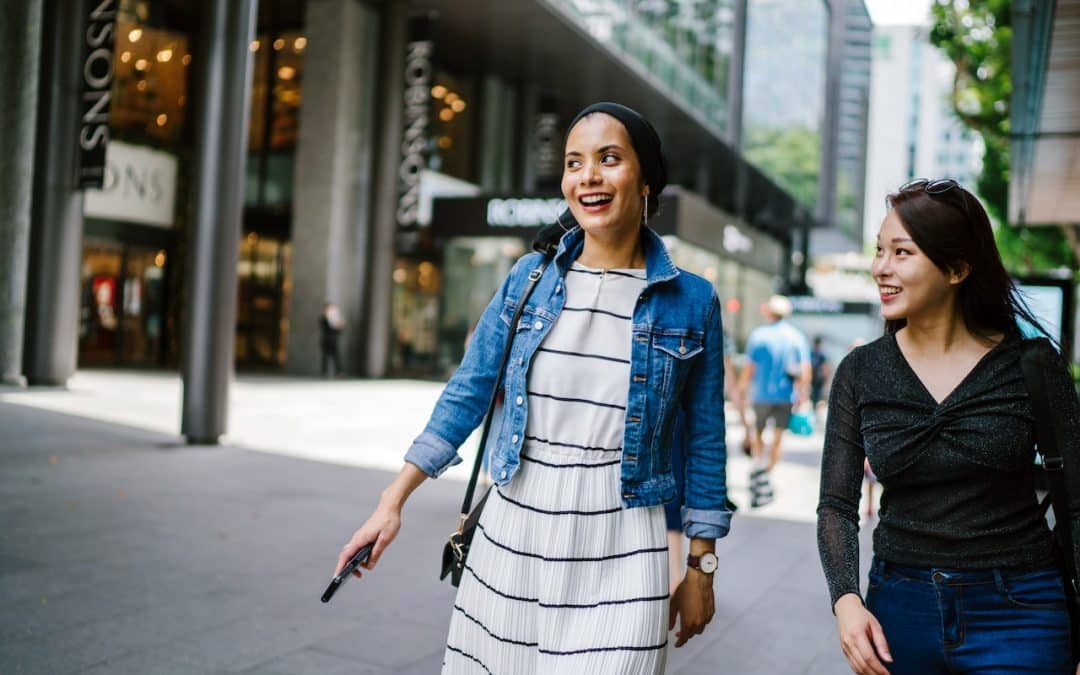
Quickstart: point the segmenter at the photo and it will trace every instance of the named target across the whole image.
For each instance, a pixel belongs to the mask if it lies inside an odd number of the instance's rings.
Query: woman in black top
[[[872,272],[880,291],[887,335],[852,352],[837,368],[831,392],[823,460],[818,529],[819,549],[845,655],[856,673],[1072,673],[1065,599],[1052,536],[1037,504],[1033,482],[1034,418],[1019,360],[1027,349],[1053,352],[1054,371],[1045,374],[1053,409],[1061,428],[1074,543],[1080,541],[1080,407],[1067,369],[1048,340],[1022,340],[1019,324],[1039,325],[1017,296],[996,250],[989,220],[976,198],[952,180],[910,182],[888,198],[891,208],[880,229]],[[874,557],[865,607],[858,590],[858,509],[865,457],[883,485],[879,524],[874,533]]]

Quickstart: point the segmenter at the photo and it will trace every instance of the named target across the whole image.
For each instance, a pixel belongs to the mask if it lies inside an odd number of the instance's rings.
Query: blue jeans
[[[968,571],[900,566],[875,558],[870,571],[866,607],[881,622],[894,662],[886,665],[891,675],[1035,673],[1050,675],[1072,673],[1069,622],[1061,573],[1057,569],[1017,572],[1006,568]]]

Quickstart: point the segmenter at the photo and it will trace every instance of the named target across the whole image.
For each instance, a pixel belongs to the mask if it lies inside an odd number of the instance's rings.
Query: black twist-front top
[[[894,336],[887,335],[850,353],[837,368],[831,392],[823,458],[818,521],[819,549],[833,604],[844,593],[858,593],[858,512],[865,456],[883,486],[879,524],[874,533],[874,555],[901,565],[962,569],[1011,568],[1034,569],[1054,565],[1054,543],[1034,493],[1034,419],[1020,363],[1021,350],[1032,347],[1010,336],[993,348],[939,405],[904,358]],[[1046,376],[1051,406],[1063,425],[1065,474],[1070,496],[1071,521],[1076,560],[1080,561],[1080,405],[1062,358],[1051,360],[1060,366]],[[1053,350],[1048,341],[1040,340],[1033,348]]]

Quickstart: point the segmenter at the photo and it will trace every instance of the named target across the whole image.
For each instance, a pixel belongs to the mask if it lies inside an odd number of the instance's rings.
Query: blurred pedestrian
[[[661,673],[666,661],[667,632],[679,621],[676,648],[704,629],[714,612],[715,539],[727,535],[730,517],[726,499],[721,310],[710,282],[675,267],[658,235],[646,225],[666,180],[659,139],[651,125],[635,112],[618,104],[602,103],[587,107],[569,124],[562,187],[575,225],[562,237],[550,266],[539,253],[527,255],[515,266],[482,316],[461,364],[444,391],[425,430],[406,453],[404,469],[383,493],[377,509],[340,553],[338,569],[362,546],[374,542],[369,571],[400,529],[401,509],[411,491],[460,460],[455,451],[480,423],[496,384],[504,377],[505,409],[490,462],[495,486],[488,492],[455,602],[442,672],[447,673]],[[687,574],[670,597],[663,503],[675,494],[668,458],[675,413],[685,410],[686,482],[684,530],[691,539]],[[510,327],[514,309],[533,273],[538,280],[522,321]],[[496,372],[507,337],[512,337],[512,351],[506,373]]]
[[[748,399],[752,404],[754,419],[751,440],[753,462],[750,477],[751,507],[765,506],[774,499],[774,489],[770,475],[780,458],[782,441],[791,419],[793,407],[804,404],[808,399],[808,389],[811,373],[809,346],[804,335],[786,320],[792,310],[792,304],[786,296],[774,295],[761,307],[767,323],[754,329],[747,340],[747,362],[740,376],[740,397],[744,407]],[[764,444],[764,431],[771,422],[772,432],[767,451]]]
[[[345,324],[339,309],[334,303],[326,302],[319,319],[320,341],[322,372],[324,376],[330,378],[338,376],[342,372],[340,352],[340,336]]]
[[[819,548],[844,652],[854,672],[900,675],[944,675],[948,673],[1071,673],[1069,616],[1053,538],[1037,502],[1032,469],[1035,457],[1033,413],[1020,361],[1022,354],[1048,359],[1047,390],[1057,417],[1051,421],[1060,440],[1070,498],[1071,530],[1080,533],[1080,408],[1067,367],[1048,340],[1023,340],[1017,321],[1037,322],[1015,292],[997,251],[989,218],[977,198],[951,179],[908,183],[888,198],[890,208],[880,228],[872,273],[880,292],[886,335],[851,352],[839,365],[832,385],[822,467],[818,528]],[[859,593],[858,506],[866,459],[883,487],[865,604]]]
[[[822,336],[816,335],[813,340],[810,351],[811,378],[810,383],[810,401],[816,413],[823,402],[823,394],[829,374],[829,363],[828,358],[824,351]]]

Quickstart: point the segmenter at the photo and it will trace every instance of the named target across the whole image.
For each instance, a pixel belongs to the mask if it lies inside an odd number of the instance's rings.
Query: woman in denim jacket
[[[474,537],[454,607],[444,662],[444,673],[661,673],[664,669],[668,633],[680,617],[676,648],[701,631],[713,616],[714,539],[727,535],[731,513],[727,504],[721,312],[712,284],[674,266],[660,238],[646,226],[667,179],[659,139],[650,124],[634,111],[612,102],[588,106],[570,123],[561,188],[577,225],[563,234],[550,264],[537,252],[518,261],[482,315],[462,363],[444,390],[426,427],[407,452],[403,469],[383,492],[377,508],[340,553],[338,569],[362,546],[375,542],[366,570],[372,570],[400,528],[402,505],[419,484],[461,461],[456,450],[480,423],[499,375],[496,371],[504,345],[513,334],[510,357],[503,378],[504,406],[494,443],[488,443],[493,488]],[[687,573],[676,589],[670,589],[663,504],[675,496],[669,443],[678,410],[685,411],[686,488],[682,525],[691,542]],[[543,270],[517,324],[509,325],[531,274]]]

